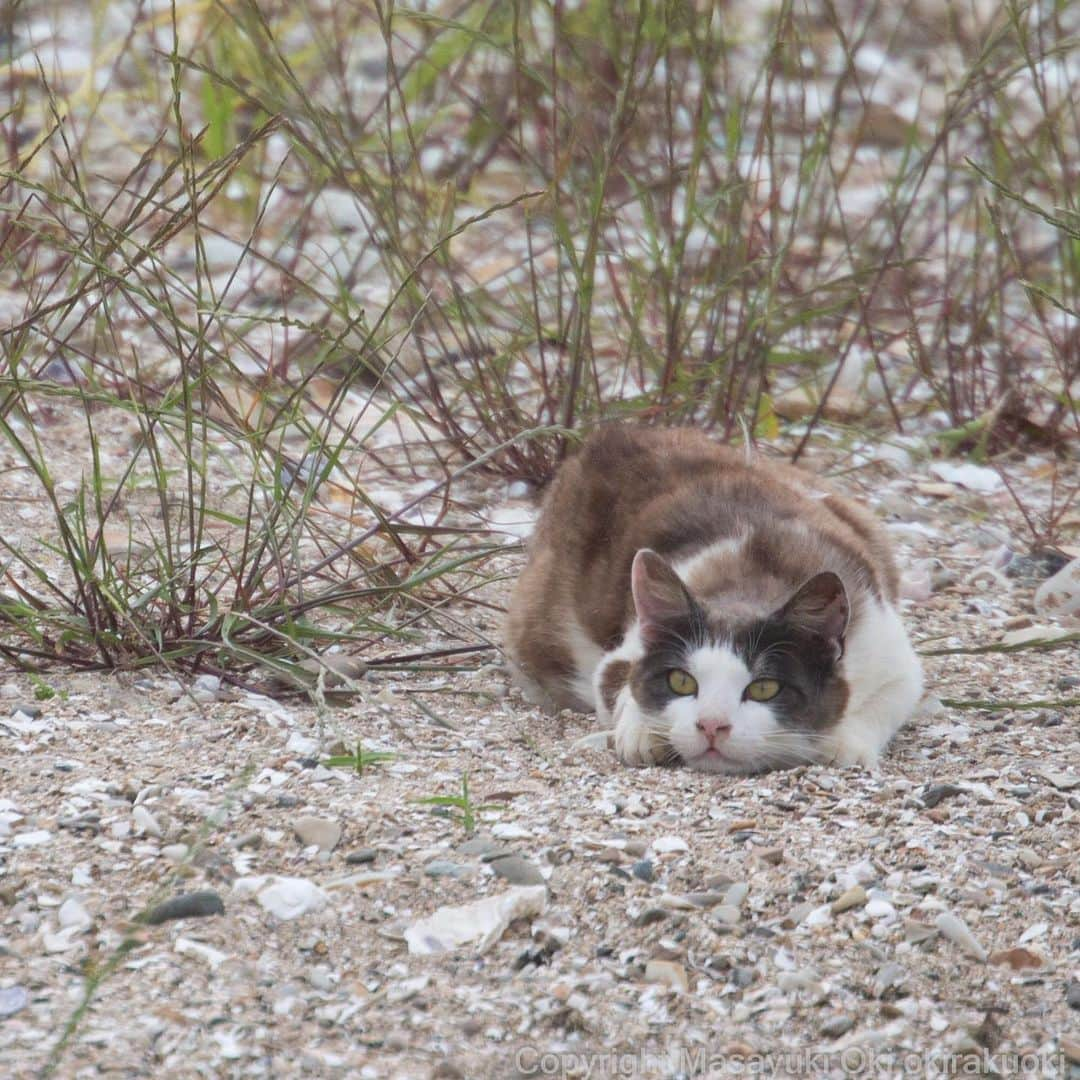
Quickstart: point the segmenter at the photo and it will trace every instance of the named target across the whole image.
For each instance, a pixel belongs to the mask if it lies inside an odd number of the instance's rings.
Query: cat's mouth
[[[685,764],[690,768],[697,771],[717,773],[731,773],[746,772],[746,765],[738,761],[715,747],[710,747],[704,751],[690,758],[685,759]]]

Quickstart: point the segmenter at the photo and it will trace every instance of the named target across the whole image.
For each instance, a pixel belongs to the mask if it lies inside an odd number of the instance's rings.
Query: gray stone
[[[1080,1010],[1080,980],[1073,979],[1068,984],[1066,991],[1066,1002],[1071,1008]]]
[[[488,863],[497,876],[514,885],[542,885],[546,883],[538,868],[531,861],[524,857],[516,854],[511,854],[500,858],[493,859]]]
[[[670,912],[663,908],[655,907],[651,907],[643,910],[633,921],[635,927],[644,927],[664,920],[669,917]]]
[[[168,921],[185,918],[205,917],[224,914],[225,910],[223,901],[219,894],[212,890],[202,890],[176,896],[156,906],[147,915],[144,921],[152,925],[158,925]]]
[[[633,864],[631,871],[632,875],[642,881],[648,883],[653,882],[655,877],[654,870],[654,866],[651,860],[647,859],[641,859]]]
[[[294,825],[294,833],[305,846],[313,845],[324,851],[332,851],[340,839],[342,832],[342,827],[339,822],[310,815],[304,815],[297,819]]]
[[[29,1003],[29,992],[22,986],[17,985],[0,990],[0,1017],[11,1016],[25,1008]]]
[[[424,866],[424,874],[432,878],[451,877],[457,879],[465,879],[474,875],[476,871],[474,867],[467,865],[455,863],[447,860],[437,859],[429,862]]]
[[[346,855],[345,862],[350,865],[364,865],[376,862],[377,852],[371,848],[361,848]]]
[[[498,858],[510,854],[509,850],[488,833],[478,833],[458,846],[457,850],[459,854],[484,859]]]
[[[821,1025],[820,1032],[825,1038],[837,1038],[845,1034],[853,1028],[855,1022],[851,1017],[843,1016],[836,1016],[827,1020]]]
[[[29,719],[39,719],[43,711],[40,705],[24,702],[13,706],[10,714],[13,716],[19,712]]]
[[[951,783],[944,783],[933,785],[928,785],[922,792],[921,799],[925,808],[935,808],[944,800],[964,793],[964,789]]]

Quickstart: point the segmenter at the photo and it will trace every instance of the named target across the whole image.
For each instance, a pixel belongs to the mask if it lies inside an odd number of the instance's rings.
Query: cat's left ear
[[[639,621],[639,626],[643,639],[648,642],[655,634],[660,625],[690,614],[693,608],[693,602],[683,583],[670,565],[659,555],[650,549],[641,549],[634,556],[631,573],[631,582],[634,605]]]
[[[834,653],[833,660],[840,660],[844,650],[844,637],[849,619],[850,607],[844,584],[837,574],[827,571],[816,575],[803,584],[781,610],[780,617],[807,629],[828,641]]]

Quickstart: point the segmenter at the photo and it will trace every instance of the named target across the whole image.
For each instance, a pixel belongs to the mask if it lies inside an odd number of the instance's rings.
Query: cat
[[[599,428],[557,471],[529,544],[529,559],[513,591],[504,628],[505,651],[526,694],[549,707],[594,711],[605,726],[613,725],[617,758],[629,765],[680,763],[705,772],[747,774],[814,761],[873,767],[894,733],[910,718],[922,694],[922,670],[897,612],[898,574],[885,532],[870,512],[829,490],[802,469],[760,458],[755,461],[691,428],[648,429],[615,424]]]

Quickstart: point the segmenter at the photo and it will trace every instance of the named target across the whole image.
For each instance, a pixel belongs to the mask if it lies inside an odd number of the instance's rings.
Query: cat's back
[[[513,593],[505,629],[507,649],[521,670],[545,688],[573,686],[580,672],[618,642],[632,613],[628,576],[635,552],[647,547],[672,560],[686,559],[737,536],[753,535],[757,541],[741,551],[801,582],[825,566],[835,566],[849,580],[866,581],[887,600],[896,594],[896,574],[884,532],[870,513],[831,492],[805,471],[717,444],[701,431],[687,428],[649,429],[610,424],[589,435],[577,453],[562,465],[543,502],[541,516],[529,544],[529,559]],[[553,693],[556,704],[589,707],[587,689],[579,685],[565,694]]]

